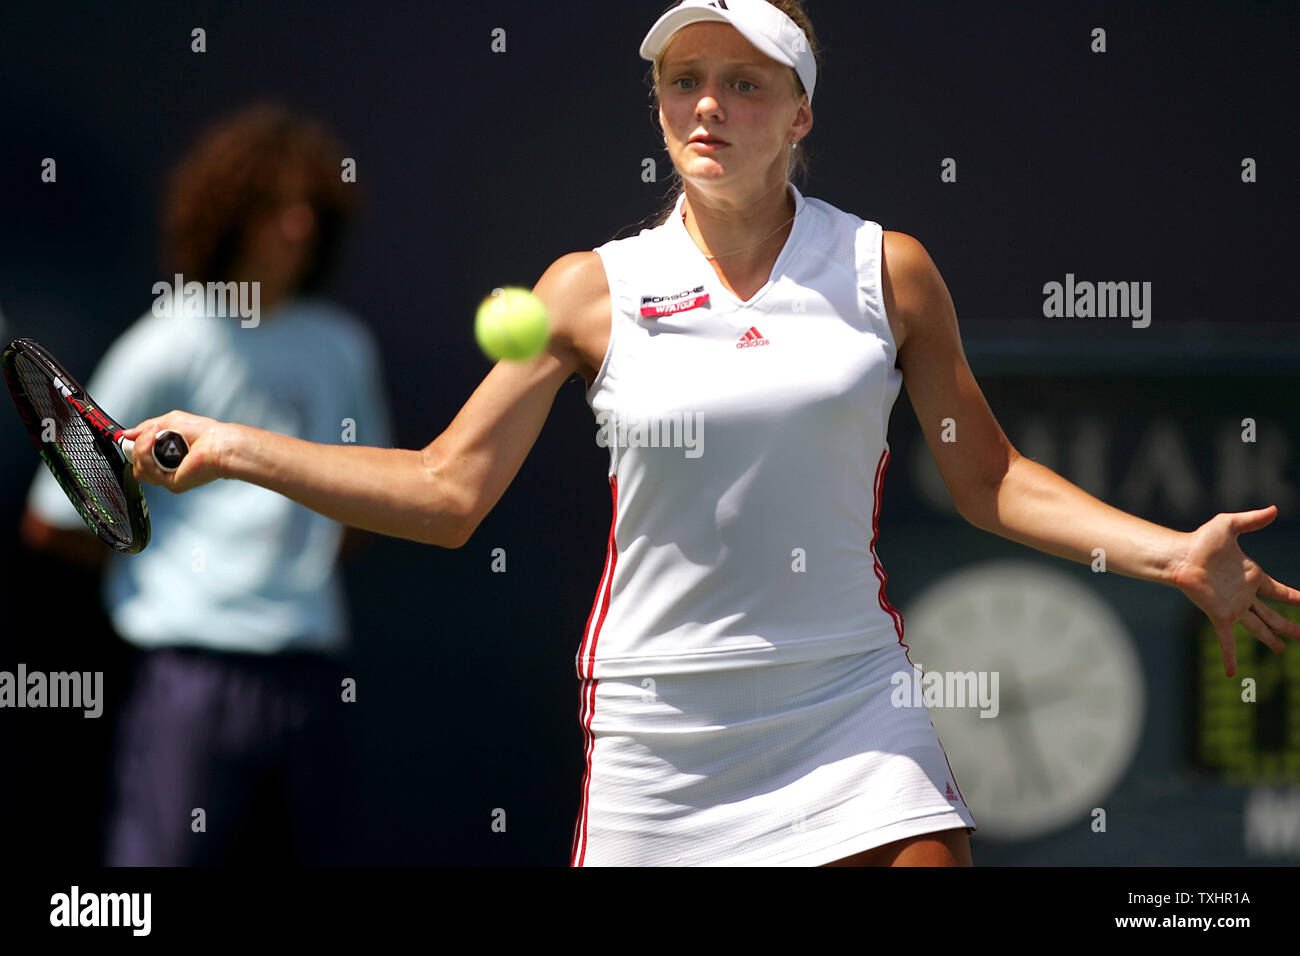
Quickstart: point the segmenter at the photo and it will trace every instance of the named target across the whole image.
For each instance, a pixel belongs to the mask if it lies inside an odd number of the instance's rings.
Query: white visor
[[[685,0],[665,13],[654,24],[644,38],[639,51],[642,58],[653,62],[679,29],[692,23],[707,21],[726,22],[733,26],[757,49],[779,63],[793,68],[801,81],[811,103],[816,77],[816,64],[805,33],[789,16],[765,0]]]

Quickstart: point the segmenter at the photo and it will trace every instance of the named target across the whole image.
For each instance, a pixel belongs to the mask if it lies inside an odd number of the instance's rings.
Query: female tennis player
[[[538,436],[559,386],[578,371],[609,446],[613,515],[606,565],[577,656],[587,763],[572,864],[970,865],[971,816],[925,709],[890,706],[891,675],[912,670],[875,550],[890,408],[903,382],[956,507],[974,525],[1055,555],[1086,563],[1100,546],[1112,571],[1177,587],[1208,615],[1218,632],[1227,676],[1236,673],[1231,627],[1237,620],[1277,653],[1300,629],[1266,606],[1264,597],[1300,603],[1300,592],[1276,582],[1240,551],[1236,538],[1273,521],[1275,508],[1216,516],[1192,533],[1177,532],[1118,511],[1015,451],[996,422],[965,362],[952,299],[920,242],[800,193],[789,178],[799,143],[810,133],[817,60],[814,31],[798,0],[686,0],[660,17],[641,43],[640,54],[652,62],[658,121],[682,189],[661,225],[554,261],[534,287],[552,317],[552,343],[533,361],[497,363],[444,432],[421,451],[319,445],[175,411],[132,428],[137,476],[179,492],[220,477],[258,483],[350,526],[452,548],[461,546],[502,496]],[[147,450],[164,427],[183,432],[193,450],[175,474],[160,473]],[[943,441],[944,420],[954,422],[958,441]]]

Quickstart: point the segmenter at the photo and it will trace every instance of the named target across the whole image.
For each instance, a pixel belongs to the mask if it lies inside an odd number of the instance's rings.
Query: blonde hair
[[[811,20],[801,0],[766,0],[770,4],[783,12],[803,30],[816,63],[818,77],[821,73],[821,52]],[[805,140],[801,141],[795,149],[792,144],[789,151],[788,178],[801,184],[806,181],[810,168],[810,160]],[[672,175],[675,185],[665,205],[656,213],[649,227],[662,225],[672,213],[684,187],[674,165]],[[646,80],[650,88],[650,109],[653,123],[659,108],[658,93],[662,50],[647,72]],[[794,68],[789,68],[792,96],[797,101],[801,100],[806,91]],[[680,0],[664,10],[673,9],[680,4]]]

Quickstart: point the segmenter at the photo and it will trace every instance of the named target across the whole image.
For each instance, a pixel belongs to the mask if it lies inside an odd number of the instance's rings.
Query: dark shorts
[[[313,654],[264,656],[162,648],[140,653],[117,733],[106,835],[106,864],[112,866],[200,866],[230,863],[270,862],[324,864],[345,862],[350,823],[352,774],[348,703],[343,702],[341,682],[348,672],[345,663]]]

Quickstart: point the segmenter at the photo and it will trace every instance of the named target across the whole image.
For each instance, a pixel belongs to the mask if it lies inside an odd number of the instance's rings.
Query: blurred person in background
[[[90,532],[43,467],[31,489],[21,537],[30,546],[103,571],[103,597],[115,631],[139,651],[117,731],[104,840],[107,865],[197,865],[268,860],[336,863],[349,835],[347,739],[344,686],[350,629],[336,560],[366,537],[270,491],[239,482],[216,482],[195,495],[150,495],[153,541],[137,556],[114,555]],[[172,173],[163,211],[165,283],[172,288],[112,344],[85,388],[118,418],[134,422],[181,407],[319,443],[392,444],[376,343],[357,318],[319,294],[333,267],[354,203],[341,175],[342,149],[319,125],[276,105],[258,104],[220,121],[201,136]],[[180,295],[183,283],[240,283],[234,299],[257,309],[232,315],[220,297]]]

